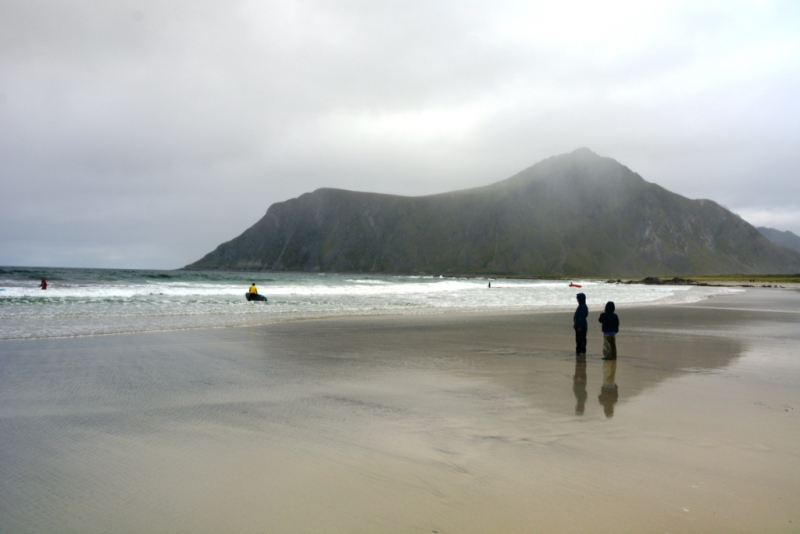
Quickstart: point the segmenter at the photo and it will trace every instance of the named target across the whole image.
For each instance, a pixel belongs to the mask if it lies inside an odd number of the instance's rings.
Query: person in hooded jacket
[[[615,306],[614,302],[610,301],[606,304],[604,313],[600,315],[599,320],[602,329],[604,342],[603,345],[603,360],[617,360],[616,335],[619,330],[619,319],[615,311]]]
[[[588,325],[587,321],[588,315],[588,308],[586,304],[586,295],[583,293],[577,293],[577,300],[579,304],[573,316],[573,327],[575,331],[576,345],[576,355],[581,356],[585,356],[586,352],[587,336]]]

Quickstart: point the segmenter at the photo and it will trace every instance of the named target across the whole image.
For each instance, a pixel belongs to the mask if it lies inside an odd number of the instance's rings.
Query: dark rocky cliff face
[[[800,268],[800,254],[774,246],[752,226],[712,201],[687,199],[648,182],[615,161],[582,149],[568,154],[549,158],[509,179],[485,187],[425,197],[408,197],[323,189],[271,206],[259,223],[186,268],[193,269],[468,274],[619,276],[797,272]]]

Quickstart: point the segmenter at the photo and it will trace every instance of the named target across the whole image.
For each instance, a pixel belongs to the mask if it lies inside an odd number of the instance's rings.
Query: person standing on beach
[[[588,315],[588,308],[586,304],[586,295],[583,293],[577,293],[577,300],[579,304],[573,316],[573,327],[575,331],[576,345],[576,355],[581,356],[585,356],[586,352],[587,336],[588,325],[587,321]]]
[[[43,290],[46,290],[47,288],[47,282],[45,278],[42,278],[41,282],[39,287]]]
[[[599,320],[603,334],[603,360],[617,360],[616,335],[619,330],[619,319],[615,311],[615,306],[614,302],[610,301],[606,304],[604,313],[600,315]]]

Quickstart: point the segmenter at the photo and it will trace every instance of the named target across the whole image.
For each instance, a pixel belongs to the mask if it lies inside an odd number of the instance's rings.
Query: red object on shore
[[[571,283],[570,282],[569,287],[575,287],[580,288],[583,286],[579,285],[572,283]]]

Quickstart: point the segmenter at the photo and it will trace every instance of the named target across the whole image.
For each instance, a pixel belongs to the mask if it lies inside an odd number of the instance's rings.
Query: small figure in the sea
[[[616,335],[619,330],[619,319],[615,311],[615,305],[613,301],[608,301],[605,307],[605,311],[599,316],[599,320],[603,334],[603,360],[617,360]]]
[[[615,380],[617,360],[607,360],[603,362],[603,383],[598,399],[600,403],[604,408],[604,412],[607,418],[612,418],[614,414],[614,406],[618,400],[619,394],[618,387]]]
[[[587,335],[588,325],[587,321],[588,313],[588,308],[586,304],[586,295],[583,293],[577,293],[577,300],[579,304],[573,316],[573,327],[575,332],[576,346],[576,353],[578,356],[586,354]]]
[[[46,290],[47,288],[47,282],[45,278],[42,278],[41,282],[39,286],[42,290]]]
[[[488,288],[491,288],[491,281],[489,281],[488,286]]]
[[[259,294],[254,281],[248,291],[245,295],[247,302],[257,301],[262,302],[267,302],[267,297]]]

